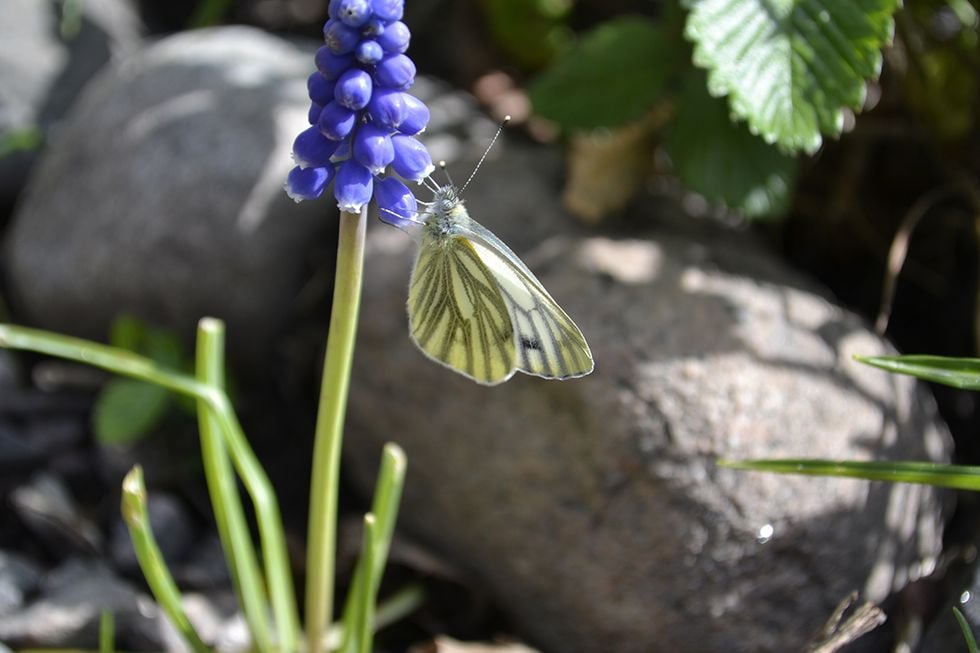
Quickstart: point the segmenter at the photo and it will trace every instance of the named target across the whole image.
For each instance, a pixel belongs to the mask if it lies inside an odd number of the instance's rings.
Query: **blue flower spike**
[[[358,212],[373,199],[379,207],[379,218],[398,227],[412,223],[417,211],[417,200],[405,182],[421,182],[433,169],[430,154],[415,136],[423,131],[430,117],[426,105],[407,92],[414,82],[416,71],[414,63],[406,54],[412,35],[403,21],[404,0],[331,0],[328,9],[329,18],[323,29],[325,45],[317,51],[314,62],[317,69],[308,79],[307,86],[311,102],[309,121],[312,126],[298,135],[292,148],[297,165],[289,175],[284,189],[295,202],[322,197],[332,182],[333,195],[341,211]]]

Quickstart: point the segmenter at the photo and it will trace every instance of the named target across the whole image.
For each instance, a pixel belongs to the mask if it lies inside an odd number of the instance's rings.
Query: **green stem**
[[[351,626],[361,618],[359,612],[359,602],[363,600],[361,588],[367,587],[372,596],[376,596],[381,582],[398,512],[406,468],[406,459],[402,449],[392,442],[384,446],[381,465],[375,487],[371,512],[376,518],[376,538],[374,555],[371,564],[362,557],[358,560],[344,608],[342,621],[348,634],[341,647],[341,653],[354,653],[360,649],[359,631]]]
[[[362,281],[366,218],[366,207],[358,214],[341,212],[340,220],[334,292],[331,317],[321,385],[313,455],[307,552],[306,619],[307,653],[322,653],[322,642],[329,621],[332,617],[339,469],[342,436],[356,332]]]
[[[356,611],[357,618],[352,628],[356,635],[358,653],[370,653],[373,640],[372,633],[377,592],[371,574],[362,574],[362,580],[358,592],[361,604]],[[364,565],[365,569],[373,569],[378,555],[378,546],[377,523],[374,515],[369,513],[364,517],[362,546],[360,558]]]
[[[198,417],[203,465],[216,525],[237,595],[256,648],[262,652],[271,651],[272,644],[267,613],[268,599],[238,488],[236,476],[216,417],[205,399],[198,399]],[[222,389],[224,385],[224,328],[217,320],[200,320],[198,330],[196,361],[196,372],[198,380],[216,389]]]
[[[115,630],[114,617],[112,611],[107,609],[103,609],[100,616],[99,637],[99,649],[100,653],[114,653],[115,649]]]
[[[150,529],[146,505],[146,492],[141,468],[137,465],[125,476],[122,487],[122,513],[130,534],[141,570],[155,598],[186,643],[196,653],[209,653],[207,647],[197,634],[183,608],[179,591],[165,563],[161,552]]]
[[[248,442],[226,395],[221,394],[217,404],[213,407],[237,471],[252,500],[255,511],[274,618],[279,635],[279,649],[288,653],[298,649],[299,620],[295,602],[295,596],[281,515],[277,499],[268,476],[256,457]]]

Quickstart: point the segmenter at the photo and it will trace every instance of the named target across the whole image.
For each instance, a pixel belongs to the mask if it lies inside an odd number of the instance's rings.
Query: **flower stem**
[[[318,409],[313,456],[307,550],[306,615],[307,653],[322,653],[322,641],[333,612],[333,601],[339,468],[342,437],[360,301],[367,213],[366,207],[358,214],[341,212],[340,221],[334,292]]]

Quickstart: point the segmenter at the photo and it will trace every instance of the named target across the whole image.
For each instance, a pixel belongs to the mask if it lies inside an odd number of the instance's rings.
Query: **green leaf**
[[[584,36],[580,42],[557,60],[554,66],[542,73],[529,88],[530,96],[537,112],[566,128],[586,130],[601,127],[614,127],[639,118],[646,113],[662,93],[677,49],[671,47],[662,29],[649,20],[636,17],[625,17],[601,25]]]
[[[972,358],[958,358],[927,355],[907,355],[903,356],[868,357],[854,356],[857,361],[892,372],[909,375],[925,380],[957,388],[977,391],[980,390],[980,359]]]
[[[162,419],[169,402],[169,392],[165,388],[149,383],[127,379],[113,379],[105,385],[96,402],[93,415],[93,426],[97,439],[103,444],[120,444],[132,442],[146,435]]]
[[[924,484],[948,488],[980,491],[980,467],[909,461],[880,462],[876,461],[841,461],[814,459],[764,459],[766,460],[718,461],[720,466],[743,470],[764,471],[788,474],[843,477],[870,480]]]
[[[482,0],[481,6],[486,25],[496,46],[502,49],[518,65],[526,69],[538,69],[552,61],[574,36],[567,24],[567,19],[573,4],[573,0]]]
[[[684,34],[695,44],[693,62],[709,71],[709,91],[716,96],[728,95],[731,108],[738,117],[747,120],[751,131],[788,150],[813,152],[820,147],[823,135],[839,135],[843,126],[843,106],[858,110],[865,101],[865,80],[879,75],[882,61],[881,48],[891,40],[894,27],[893,15],[902,0],[687,0],[690,11]]]
[[[116,318],[111,326],[109,338],[109,344],[113,346],[135,352],[140,352],[144,341],[146,337],[146,327],[141,321],[131,315],[123,314]]]
[[[733,124],[725,101],[710,96],[706,91],[704,74],[692,71],[685,81],[675,122],[668,137],[667,146],[676,173],[687,187],[713,201],[719,201],[751,218],[781,215],[788,210],[797,170],[796,159],[750,133],[744,123]]]
[[[978,645],[970,627],[970,625],[966,618],[958,608],[954,606],[952,609],[954,616],[958,623],[967,646],[969,653],[978,653]]]

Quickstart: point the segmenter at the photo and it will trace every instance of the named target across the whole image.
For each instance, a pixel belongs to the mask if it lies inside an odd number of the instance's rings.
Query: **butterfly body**
[[[516,371],[551,379],[565,379],[586,375],[594,369],[591,352],[581,332],[521,260],[495,235],[470,217],[455,186],[438,187],[428,209],[419,216],[422,222],[422,237],[410,284],[408,303],[410,330],[413,340],[428,357],[482,384],[495,385],[508,380]]]

